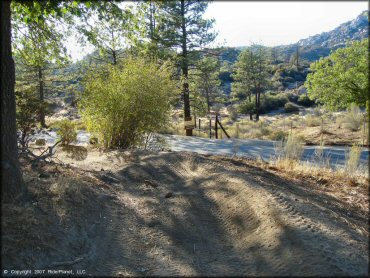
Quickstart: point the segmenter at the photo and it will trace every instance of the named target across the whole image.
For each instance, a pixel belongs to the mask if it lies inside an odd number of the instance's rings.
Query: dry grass
[[[322,121],[321,117],[316,116],[312,115],[308,115],[305,119],[306,124],[308,127],[312,127],[319,126],[321,125]]]
[[[351,106],[347,111],[344,116],[343,121],[343,126],[348,129],[352,131],[358,131],[361,127],[361,125],[363,121],[363,116],[358,106],[354,105],[351,105]]]
[[[346,151],[346,161],[345,170],[350,177],[353,178],[355,177],[359,169],[359,164],[361,153],[361,148],[359,145],[355,144],[350,148],[350,149]]]

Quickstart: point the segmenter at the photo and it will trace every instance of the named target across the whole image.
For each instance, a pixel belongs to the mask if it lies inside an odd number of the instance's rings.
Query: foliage
[[[301,105],[306,107],[310,107],[314,105],[315,103],[315,101],[310,99],[306,94],[301,94],[303,95],[300,95],[297,101],[297,103]]]
[[[58,128],[57,133],[60,137],[60,140],[62,145],[68,145],[72,143],[77,141],[77,133],[76,128],[74,123],[68,120],[63,120],[59,122],[59,130]]]
[[[243,101],[239,106],[239,112],[243,114],[250,114],[255,112],[255,107],[254,103],[247,100]]]
[[[343,121],[343,127],[344,127],[352,131],[358,131],[361,127],[363,120],[363,116],[358,106],[354,104],[350,104],[352,105],[347,109],[347,111],[344,116]]]
[[[284,107],[284,105],[288,102],[288,98],[286,94],[284,93],[282,93],[276,94],[267,93],[263,95],[261,99],[261,110],[260,108],[261,113],[266,113],[279,108]]]
[[[190,91],[194,93],[193,102],[197,101],[199,107],[201,103],[205,103],[209,114],[211,105],[222,97],[222,94],[220,88],[219,71],[219,63],[217,59],[213,57],[204,57],[204,58],[196,62],[195,68],[189,71],[189,79]]]
[[[284,105],[284,109],[286,113],[298,112],[299,111],[299,107],[293,103],[292,102],[288,102]]]
[[[270,85],[270,81],[267,63],[268,58],[264,47],[258,45],[254,45],[244,50],[239,54],[238,59],[234,67],[234,73],[232,76],[235,81],[232,86],[232,95],[240,100],[244,100],[248,97],[250,101],[253,93],[255,96],[255,104],[256,120],[259,120],[260,100],[261,93],[265,91]]]
[[[31,92],[25,92],[15,91],[16,101],[16,120],[17,128],[19,131],[18,142],[19,140],[20,145],[23,150],[27,149],[30,139],[30,135],[34,133],[34,129],[36,128],[38,119],[39,111],[42,106],[46,107],[46,103],[41,101]]]
[[[79,107],[84,121],[88,130],[97,133],[99,138],[99,142],[103,143],[105,147],[127,147],[134,146],[140,142],[146,133],[155,132],[165,125],[167,121],[171,98],[176,88],[176,84],[171,80],[172,70],[168,63],[159,66],[153,62],[147,61],[142,58],[127,58],[124,62],[124,67],[107,65],[104,69],[104,73],[100,73],[92,71],[88,73],[85,79],[85,90],[82,95]]]
[[[328,108],[332,110],[348,107],[351,103],[355,103],[360,106],[365,107],[368,100],[369,84],[369,71],[368,48],[368,39],[363,39],[365,40],[353,42],[345,48],[339,49],[334,52],[329,56],[321,59],[317,62],[313,63],[310,68],[313,72],[308,75],[305,84],[310,98],[319,100]]]
[[[115,3],[110,1],[107,1],[102,9],[90,10],[83,14],[84,21],[76,27],[80,35],[80,41],[85,43],[86,40],[99,50],[99,61],[106,62],[116,65],[120,59],[122,59],[125,55],[124,50],[129,45],[134,44],[138,29],[137,22],[132,12],[132,7],[128,7],[122,8]]]
[[[159,39],[160,44],[165,47],[176,48],[182,48],[182,44],[185,43],[188,51],[192,51],[201,47],[203,47],[214,40],[217,34],[211,31],[214,23],[214,19],[205,19],[201,17],[205,12],[208,6],[208,3],[204,1],[198,1],[192,0],[190,1],[163,1],[159,6],[159,12],[162,16],[162,19],[159,25],[160,30]],[[186,30],[186,41],[183,41],[183,26]]]

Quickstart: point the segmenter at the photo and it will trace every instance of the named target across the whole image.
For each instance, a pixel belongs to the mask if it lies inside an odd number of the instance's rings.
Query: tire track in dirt
[[[259,170],[202,156],[169,153],[145,158],[139,163],[127,166],[115,173],[115,177],[123,181],[116,188],[118,201],[110,204],[104,213],[109,219],[100,229],[105,238],[100,241],[101,252],[96,268],[103,274],[187,276],[236,275],[365,275],[367,271],[366,255],[354,249],[365,242],[356,241],[347,226],[338,223],[322,208],[308,195],[306,201],[299,192],[286,183]],[[145,184],[147,179],[158,185],[154,188]],[[165,192],[174,192],[172,198],[164,198]],[[350,239],[357,244],[349,245]]]

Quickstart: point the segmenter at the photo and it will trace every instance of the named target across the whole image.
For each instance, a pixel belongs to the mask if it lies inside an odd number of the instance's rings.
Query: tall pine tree
[[[180,1],[164,1],[157,7],[161,10],[159,12],[163,15],[161,23],[159,27],[160,40],[159,41],[160,45],[164,47],[179,50],[179,58],[183,80],[182,93],[184,104],[184,116],[185,122],[191,122],[190,102],[188,76],[189,72],[189,66],[193,52],[200,49],[215,40],[216,34],[211,31],[214,21],[205,19],[202,17],[208,6],[208,2],[195,0],[189,1],[182,0]],[[185,126],[187,136],[192,136],[192,126]]]

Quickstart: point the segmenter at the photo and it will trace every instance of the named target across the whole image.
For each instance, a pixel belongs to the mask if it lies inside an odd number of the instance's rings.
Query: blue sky
[[[355,18],[363,11],[368,9],[368,1],[346,1],[314,2],[303,1],[297,2],[285,1],[215,1],[210,3],[205,15],[206,18],[214,18],[216,21],[214,28],[219,34],[213,46],[245,46],[254,43],[261,43],[267,46],[271,46],[294,43],[301,39],[323,32],[329,31],[335,28],[341,24]],[[73,38],[68,42],[67,47],[74,61],[81,58],[92,51],[92,47],[81,48]]]

